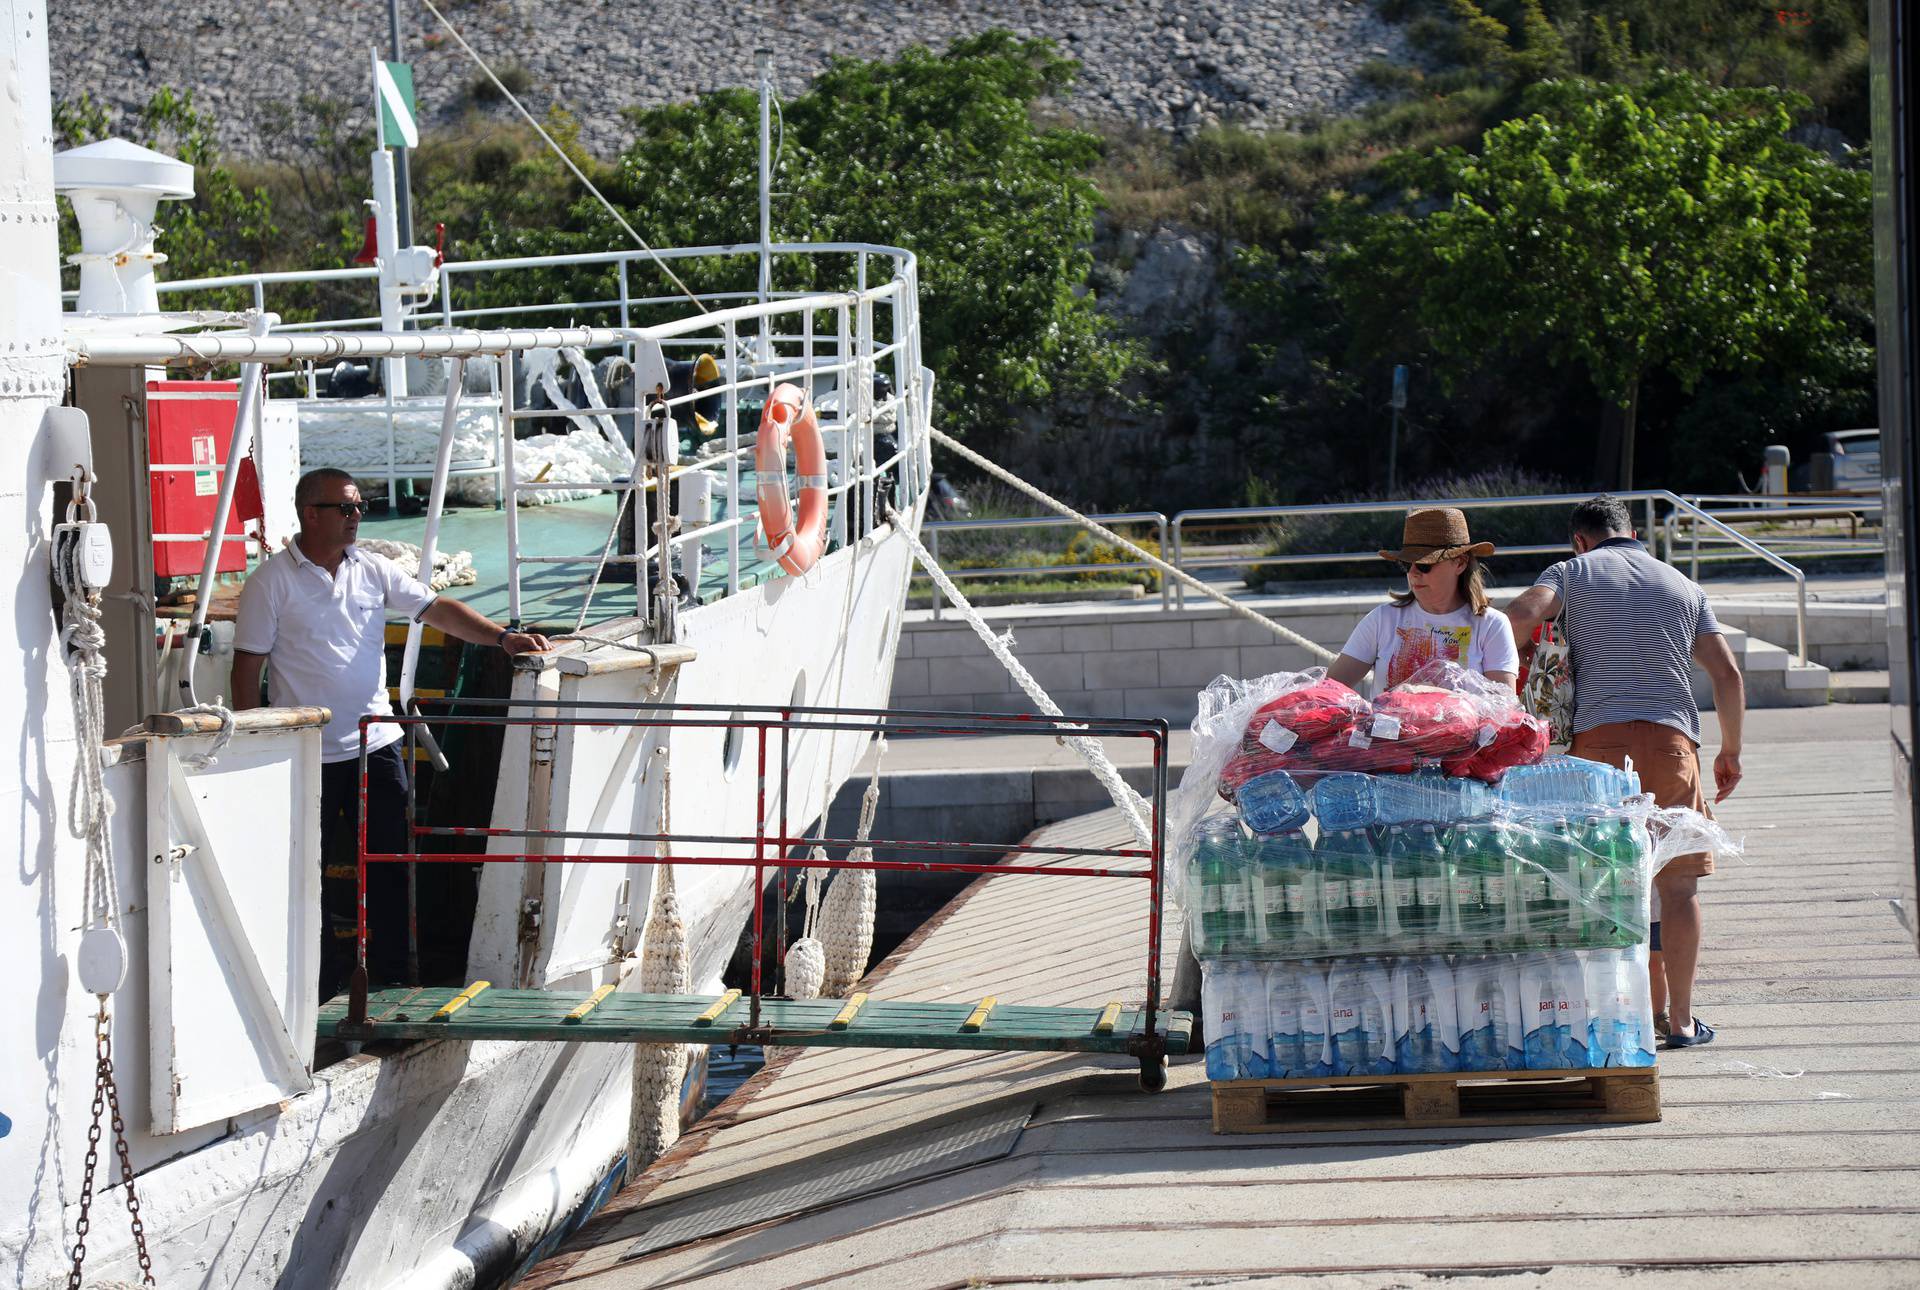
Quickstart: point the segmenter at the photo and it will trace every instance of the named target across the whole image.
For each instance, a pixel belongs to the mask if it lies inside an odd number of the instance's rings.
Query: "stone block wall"
[[[1196,693],[1218,675],[1248,676],[1309,667],[1316,662],[1304,648],[1283,642],[1267,630],[1215,608],[1168,612],[1152,607],[1129,606],[1101,611],[997,613],[992,620],[996,631],[1012,630],[1016,655],[1065,712],[1098,716],[1165,719],[1182,726],[1192,718]],[[951,616],[939,621],[917,612],[904,626],[892,694],[894,705],[958,711],[1032,711],[1032,707],[964,622]],[[1288,610],[1285,625],[1336,651],[1373,601],[1357,599],[1305,602]]]

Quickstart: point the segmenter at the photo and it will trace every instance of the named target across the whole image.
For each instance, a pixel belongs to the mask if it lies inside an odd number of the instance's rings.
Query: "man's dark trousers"
[[[359,759],[353,758],[322,765],[321,817],[323,938],[319,996],[323,1002],[345,990],[355,963],[359,788]],[[369,975],[372,988],[404,980],[407,934],[405,867],[397,863],[368,864]],[[398,853],[407,849],[406,812],[407,782],[402,756],[403,740],[368,753],[368,849],[373,852]]]

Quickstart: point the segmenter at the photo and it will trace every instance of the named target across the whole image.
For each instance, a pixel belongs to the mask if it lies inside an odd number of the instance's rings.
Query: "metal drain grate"
[[[846,1201],[910,1181],[1004,1157],[1009,1154],[1032,1113],[1033,1105],[1020,1103],[913,1135],[909,1141],[854,1151],[842,1157],[794,1163],[767,1177],[722,1187],[636,1215],[652,1220],[646,1233],[621,1254],[622,1262],[739,1228]]]

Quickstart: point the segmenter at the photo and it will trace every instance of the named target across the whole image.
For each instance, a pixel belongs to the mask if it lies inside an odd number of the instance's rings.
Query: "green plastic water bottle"
[[[1201,941],[1196,953],[1213,956],[1242,952],[1247,947],[1249,932],[1247,877],[1243,861],[1241,833],[1237,822],[1225,816],[1207,819],[1200,825],[1192,859]]]
[[[1323,832],[1316,846],[1325,937],[1322,949],[1325,953],[1340,955],[1363,952],[1367,945],[1379,940],[1379,858],[1366,829]],[[1354,904],[1354,882],[1358,881],[1361,904]]]
[[[1551,841],[1550,825],[1540,819],[1521,821],[1512,831],[1508,850],[1510,898],[1516,917],[1514,929],[1517,952],[1552,948],[1558,919],[1564,920],[1564,905],[1556,905],[1549,880]]]
[[[1548,946],[1555,948],[1573,948],[1580,944],[1582,918],[1580,857],[1583,853],[1568,820],[1562,816],[1551,823],[1543,840],[1540,859],[1547,877],[1545,902],[1541,907]]]
[[[1575,943],[1584,948],[1606,947],[1612,944],[1615,931],[1617,868],[1613,854],[1614,842],[1605,817],[1590,814],[1573,830],[1572,839],[1575,845],[1573,857],[1578,879],[1577,933]]]
[[[1399,919],[1399,938],[1394,947],[1397,952],[1416,953],[1440,949],[1449,935],[1447,910],[1450,882],[1445,849],[1431,823],[1393,831],[1388,851],[1396,882],[1409,877],[1413,886],[1411,903],[1395,908]]]
[[[1612,946],[1623,948],[1634,946],[1646,940],[1646,930],[1642,923],[1648,875],[1644,862],[1650,851],[1650,845],[1643,829],[1630,819],[1622,817],[1610,822],[1608,855],[1613,874]]]
[[[1447,862],[1451,871],[1453,924],[1450,948],[1463,953],[1475,953],[1500,948],[1505,937],[1505,859],[1495,823],[1471,822],[1456,825],[1447,843]]]
[[[1318,885],[1311,846],[1303,833],[1294,829],[1281,834],[1253,838],[1248,847],[1256,853],[1252,869],[1253,891],[1251,914],[1255,942],[1268,957],[1303,958],[1317,952]]]

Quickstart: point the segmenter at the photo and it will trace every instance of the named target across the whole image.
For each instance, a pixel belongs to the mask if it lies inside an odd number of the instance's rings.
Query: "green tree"
[[[891,62],[835,61],[804,94],[781,104],[773,221],[775,240],[902,245],[919,256],[924,351],[939,376],[944,425],[958,434],[999,435],[1022,409],[1091,395],[1122,382],[1139,361],[1137,348],[1112,336],[1085,290],[1098,196],[1088,176],[1100,153],[1099,140],[1081,130],[1036,125],[1033,105],[1066,89],[1076,66],[1044,43],[995,32],[957,42],[941,55],[913,47]],[[757,100],[751,92],[728,89],[689,103],[630,113],[636,137],[598,184],[654,245],[730,244],[754,241],[757,228]],[[578,186],[559,220],[518,218],[510,195],[462,244],[489,256],[623,246],[626,236]],[[736,258],[682,269],[700,289],[751,290],[756,272],[750,260]],[[808,290],[830,266],[794,257],[777,263],[775,289]],[[547,162],[531,157],[520,164],[528,179]]]
[[[1689,389],[1711,371],[1756,369],[1769,360],[1807,361],[1850,341],[1849,323],[1835,303],[1865,276],[1867,263],[1838,263],[1823,239],[1832,230],[1858,248],[1857,230],[1866,226],[1867,178],[1787,139],[1800,98],[1772,91],[1716,89],[1683,74],[1658,74],[1640,88],[1548,81],[1529,90],[1521,116],[1486,132],[1479,155],[1453,148],[1403,168],[1414,199],[1387,210],[1368,210],[1350,198],[1336,204],[1331,272],[1336,291],[1365,336],[1415,328],[1451,380],[1496,359],[1539,353],[1552,363],[1581,370],[1622,415],[1604,422],[1595,472],[1626,487],[1632,480],[1637,403],[1643,380],[1662,371]],[[1422,183],[1439,198],[1420,201]]]

